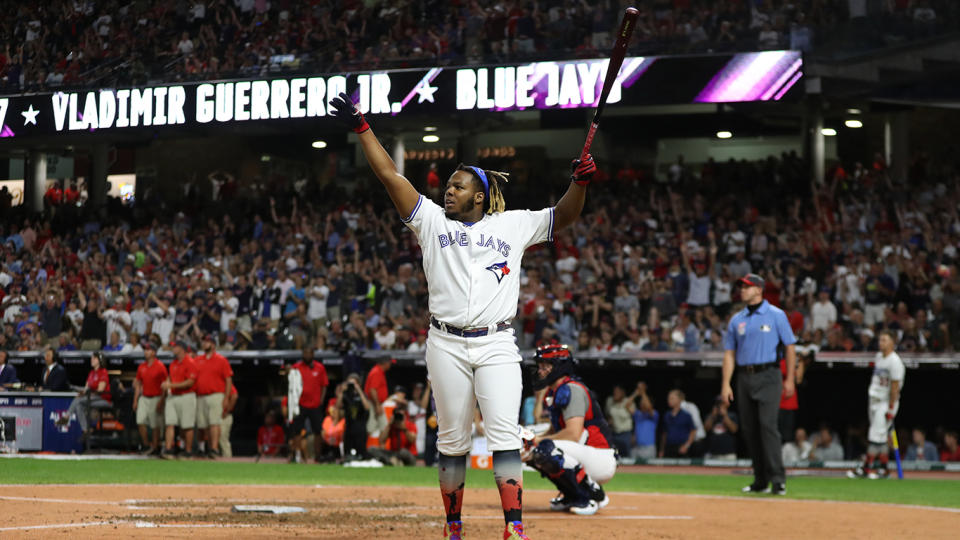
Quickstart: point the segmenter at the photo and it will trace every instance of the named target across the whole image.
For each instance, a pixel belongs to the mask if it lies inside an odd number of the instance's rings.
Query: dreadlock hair
[[[509,173],[489,170],[483,170],[487,177],[489,188],[489,196],[485,198],[484,207],[486,213],[490,214],[502,212],[506,210],[505,200],[502,189],[502,185],[508,182]],[[483,185],[482,179],[479,176],[471,167],[460,163],[456,170],[469,172],[474,178],[476,183]]]

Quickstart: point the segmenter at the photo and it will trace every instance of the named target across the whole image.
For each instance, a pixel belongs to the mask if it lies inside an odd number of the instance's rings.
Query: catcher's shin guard
[[[542,476],[550,480],[569,501],[579,501],[591,499],[593,489],[589,489],[590,482],[580,463],[571,468],[564,468],[564,452],[555,446],[552,440],[542,440],[533,450],[530,465],[540,472]]]

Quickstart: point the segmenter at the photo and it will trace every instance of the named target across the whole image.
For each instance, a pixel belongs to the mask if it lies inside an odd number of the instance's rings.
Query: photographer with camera
[[[366,445],[367,441],[367,422],[373,406],[371,402],[365,395],[359,385],[359,375],[351,372],[344,383],[341,383],[337,396],[336,408],[341,411],[344,419],[343,451],[345,460],[367,459]]]
[[[738,415],[729,409],[729,404],[718,395],[712,410],[704,421],[704,427],[707,432],[707,441],[706,456],[710,458],[735,460],[737,455],[736,440],[736,434],[739,429]]]
[[[396,387],[394,395],[390,397],[396,405],[391,419],[387,427],[381,430],[377,447],[370,449],[371,456],[387,465],[402,465],[411,466],[416,464],[416,440],[417,428],[405,412],[407,405],[405,397],[407,391],[402,387]]]

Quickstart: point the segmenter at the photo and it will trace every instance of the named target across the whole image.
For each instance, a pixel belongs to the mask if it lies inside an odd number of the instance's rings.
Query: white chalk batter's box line
[[[127,520],[110,520],[89,522],[0,527],[0,532],[40,530],[51,530],[107,526],[132,525],[136,528],[202,529],[261,528],[264,524],[230,524],[172,523],[166,524],[140,520],[133,521]],[[550,519],[570,520],[693,520],[693,516],[599,516],[595,515],[590,517],[570,516],[557,516]],[[501,520],[503,516],[465,516],[464,520]],[[270,524],[269,527],[296,528],[307,528],[302,526],[275,524]],[[427,525],[441,526],[442,522],[432,522]]]
[[[865,501],[846,501],[819,499],[799,499],[787,497],[759,496],[663,493],[659,492],[607,492],[611,495],[618,496],[663,497],[685,497],[740,501],[752,501],[782,503],[794,503],[863,505],[922,510],[960,514],[960,508]],[[19,488],[66,487],[70,488],[83,487],[161,488],[209,488],[213,486],[220,487],[243,487],[287,489],[296,488],[312,488],[308,485],[217,484],[139,484],[106,483],[102,484],[0,484],[0,488]],[[224,499],[127,499],[123,501],[99,502],[83,502],[74,500],[0,496],[0,500],[6,499],[27,501],[87,504],[133,504],[151,502],[177,502],[181,500],[211,501]],[[353,489],[366,486],[314,485],[313,489]],[[434,491],[438,488],[423,486],[405,486],[403,490],[421,490]],[[530,489],[526,492],[555,493],[555,490]],[[242,499],[243,502],[260,500],[261,498]],[[473,489],[494,489],[492,488],[469,488]],[[388,488],[395,486],[379,486]]]
[[[101,521],[74,523],[34,525],[26,526],[0,527],[0,532],[61,529],[93,527],[104,526],[133,525],[137,528],[250,528],[260,527],[259,525],[249,524],[161,524],[145,521],[112,520],[108,521]],[[271,525],[271,527],[287,527],[283,525]]]

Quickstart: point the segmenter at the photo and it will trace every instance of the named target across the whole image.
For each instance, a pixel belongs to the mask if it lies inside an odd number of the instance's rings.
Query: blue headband
[[[489,199],[489,185],[487,177],[484,171],[478,167],[472,166],[468,167],[475,172],[480,178],[484,186],[485,197]]]

